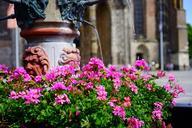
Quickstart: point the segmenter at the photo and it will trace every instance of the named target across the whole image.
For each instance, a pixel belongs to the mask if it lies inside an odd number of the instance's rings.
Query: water
[[[103,56],[102,49],[101,42],[98,31],[97,30],[95,26],[94,29],[93,29],[96,35],[97,40],[99,48],[100,54],[100,58],[101,56],[102,61],[104,61]]]
[[[97,29],[96,26],[93,25],[89,22],[84,20],[83,23],[87,24],[88,25],[92,28],[93,28],[94,31],[96,36],[98,45],[99,47],[100,57],[102,60],[103,61],[104,61],[102,49],[100,37]]]

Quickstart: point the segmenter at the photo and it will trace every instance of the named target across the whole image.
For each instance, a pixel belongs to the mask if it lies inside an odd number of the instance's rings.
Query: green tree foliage
[[[192,57],[192,26],[189,24],[187,24],[188,33],[188,37],[189,47],[189,55],[191,59]]]

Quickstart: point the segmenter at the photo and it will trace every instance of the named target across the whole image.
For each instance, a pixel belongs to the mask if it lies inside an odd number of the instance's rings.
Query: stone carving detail
[[[23,57],[24,62],[24,66],[26,70],[29,74],[34,76],[39,75],[43,75],[48,71],[49,67],[49,61],[48,56],[42,47],[38,46],[34,46],[36,47],[30,47],[26,49]]]
[[[71,62],[80,62],[80,53],[79,49],[72,47],[65,47],[64,49],[63,47],[62,54],[61,52],[60,57],[58,61],[58,64],[61,65],[69,64]]]

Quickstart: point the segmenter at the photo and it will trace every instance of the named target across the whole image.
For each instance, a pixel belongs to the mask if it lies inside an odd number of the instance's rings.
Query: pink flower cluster
[[[6,66],[2,64],[0,64],[0,73],[8,74],[9,71],[7,66]]]
[[[166,84],[162,87],[166,90],[166,91],[172,93],[173,98],[175,98],[179,96],[179,94],[184,93],[184,89],[181,87],[183,86],[181,86],[177,83],[174,81],[171,82]]]
[[[101,85],[96,87],[97,95],[97,99],[100,100],[106,100],[107,98],[107,92],[105,91],[105,87]]]
[[[133,79],[133,81],[137,79],[139,77],[135,74],[137,73],[137,69],[136,68],[132,66],[127,66],[129,67],[125,67],[121,68],[122,74],[123,72],[124,77],[129,77],[132,81]]]
[[[153,87],[152,84],[147,84],[145,85],[148,90],[151,91],[152,91]]]
[[[88,64],[82,67],[82,73],[80,74],[80,78],[84,78],[88,80],[93,82],[94,81],[100,81],[101,78],[105,78],[106,76],[103,74],[106,72],[106,68],[104,64],[100,59],[96,58],[91,58]]]
[[[34,79],[36,83],[38,83],[42,81],[42,76],[36,76]]]
[[[17,95],[19,94],[14,91],[11,91],[9,97],[12,99],[16,99],[20,98],[20,95]]]
[[[85,89],[88,90],[93,89],[94,86],[92,82],[90,82],[85,85]]]
[[[163,86],[164,88],[167,92],[171,91],[172,88],[170,84],[168,83]]]
[[[17,93],[15,91],[11,91],[10,94],[10,96],[8,96],[12,99],[16,99],[15,100],[20,98],[25,100],[25,104],[37,104],[41,101],[38,99],[42,96],[41,93],[41,89],[39,88],[35,89],[30,89],[26,91],[24,91]]]
[[[133,128],[141,128],[144,124],[144,122],[134,117],[129,118],[127,119],[128,127]]]
[[[142,78],[145,82],[151,79],[153,77],[149,74],[144,74],[143,73]]]
[[[144,59],[140,60],[136,60],[135,65],[134,63],[135,67],[136,67],[142,70],[148,70],[146,71],[150,70],[150,69],[147,63]]]
[[[163,104],[160,102],[155,102],[154,105],[155,107],[152,113],[152,118],[155,120],[160,120],[161,122],[162,118],[162,112]]]
[[[157,71],[157,77],[160,78],[164,77],[165,76],[165,72],[161,70]]]
[[[56,90],[68,90],[68,89],[62,82],[58,82],[54,84],[53,85],[51,88],[51,90],[55,91]]]
[[[116,98],[112,98],[108,103],[110,107],[114,108],[116,105],[115,104],[118,100]]]
[[[123,107],[119,106],[114,106],[113,109],[113,113],[115,116],[119,116],[121,119],[125,120],[126,118],[126,113]]]
[[[134,83],[130,83],[129,87],[133,93],[134,92],[136,95],[138,92],[138,88]]]
[[[104,64],[100,59],[96,58],[91,58],[88,64],[84,66],[83,66],[82,70],[85,71],[98,71],[105,70],[105,65]]]
[[[124,97],[124,101],[123,106],[126,107],[130,107],[131,105],[131,101],[130,97]]]
[[[122,83],[121,84],[121,80],[122,74],[121,73],[117,71],[116,67],[112,65],[113,66],[108,66],[110,67],[105,70],[107,70],[106,73],[107,78],[111,78],[113,82],[115,90],[118,90],[120,87]]]
[[[133,102],[134,104],[137,99],[133,97],[137,95],[145,97],[145,95],[141,94],[144,91],[149,90],[146,92],[150,95],[155,95],[155,92],[160,90],[154,88],[158,85],[156,85],[154,80],[165,76],[165,72],[159,70],[156,75],[144,73],[140,70],[148,70],[149,68],[147,64],[144,60],[137,60],[134,66],[129,66],[121,68],[120,70],[114,66],[109,66],[109,68],[106,68],[101,60],[93,57],[87,65],[83,66],[82,71],[75,66],[69,65],[57,67],[52,69],[44,76],[35,76],[34,81],[30,81],[31,79],[30,77],[23,68],[17,68],[12,74],[10,78],[13,80],[16,80],[21,78],[25,81],[29,81],[29,84],[26,83],[26,85],[30,85],[36,82],[36,87],[43,85],[44,92],[43,90],[38,88],[34,89],[28,89],[24,91],[19,92],[11,91],[9,97],[16,100],[21,99],[27,104],[37,104],[40,102],[40,98],[42,99],[47,97],[42,97],[41,93],[49,92],[53,99],[54,105],[60,105],[71,104],[70,97],[82,95],[89,99],[90,95],[95,97],[104,104],[107,103],[109,105],[113,115],[118,117],[126,123],[128,127],[135,128],[140,128],[144,125],[144,118],[141,118],[143,121],[139,120],[139,116],[138,118],[130,116],[126,118],[126,110],[128,116],[130,113],[128,114],[130,107],[134,107]],[[166,94],[165,89],[168,94],[166,95],[165,100],[170,100],[170,94],[172,94],[172,98],[177,97],[180,93],[184,92],[180,85],[176,84],[174,75],[169,75],[169,81],[164,87],[160,87]],[[163,103],[154,101],[154,107],[148,116],[153,117],[149,119],[156,121],[163,121],[163,115],[162,117],[163,107]],[[0,71],[4,69],[0,67]],[[52,100],[49,101],[52,103]],[[106,91],[111,90],[108,92]],[[132,97],[130,96],[135,95]]]
[[[174,74],[170,73],[169,75],[168,73],[169,81],[175,82],[174,81],[176,80]]]
[[[20,68],[16,68],[12,74],[11,73],[10,80],[8,81],[17,80],[20,78],[24,79],[25,82],[27,82],[31,80],[31,77],[30,76],[23,67],[18,67]]]
[[[55,99],[55,104],[60,104],[61,105],[66,104],[70,104],[70,100],[66,94],[61,94],[63,95],[57,95]]]
[[[134,74],[138,71],[137,70],[135,67],[128,65],[130,66],[123,66],[121,69],[121,71],[125,74]]]
[[[42,96],[41,93],[41,89],[31,89],[26,91],[26,95],[24,97],[26,105],[27,104],[36,104],[40,102],[39,98]]]
[[[172,94],[174,98],[178,97],[180,93],[184,93],[184,90],[179,84],[175,83],[177,84],[173,87]]]
[[[77,65],[66,65],[64,66],[59,66],[52,69],[45,75],[46,80],[47,80],[51,82],[56,81],[57,78],[61,77],[62,78],[66,78],[64,77],[75,75],[75,72],[80,69],[77,67],[75,66]]]
[[[130,107],[131,105],[131,101],[130,97],[124,97],[124,102],[123,100],[122,106],[116,105],[118,104],[118,100],[115,98],[113,98],[109,101],[111,102],[108,102],[109,106],[112,108],[113,112],[114,115],[119,117],[123,120],[126,120],[126,113],[124,107]]]

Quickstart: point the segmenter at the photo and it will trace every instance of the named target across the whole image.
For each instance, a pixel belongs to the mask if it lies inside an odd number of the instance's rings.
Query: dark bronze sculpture
[[[61,16],[63,20],[69,20],[73,22],[76,26],[78,29],[80,26],[80,22],[81,22],[85,21],[83,19],[85,8],[88,6],[90,6],[102,1],[106,1],[104,0],[57,0],[58,7],[60,8]]]
[[[22,28],[26,28],[30,27],[31,24],[32,26],[33,21],[37,20],[38,19],[44,19],[45,17],[44,11],[48,3],[48,0],[4,0],[4,1],[14,4],[14,6],[15,14],[10,16],[12,17],[10,18],[16,18],[17,20],[17,22],[18,26]]]
[[[44,12],[47,6],[48,2],[48,0],[3,0],[10,3],[11,3],[15,5],[15,14],[12,15],[7,17],[1,18],[3,20],[11,18],[16,18],[17,20],[18,26],[22,28],[27,28],[31,26],[35,20],[39,19],[43,19],[45,18],[45,14]],[[59,7],[61,15],[62,20],[69,20],[73,22],[78,29],[80,25],[80,21],[81,22],[85,21],[83,20],[84,12],[86,7],[89,6],[93,5],[99,2],[106,1],[104,0],[57,0],[57,6]]]

